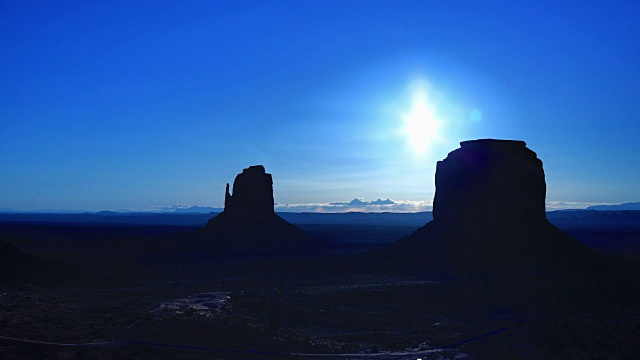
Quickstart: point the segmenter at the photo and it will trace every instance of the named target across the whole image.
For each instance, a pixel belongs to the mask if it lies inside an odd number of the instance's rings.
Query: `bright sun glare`
[[[408,141],[415,151],[420,155],[425,155],[433,143],[439,136],[438,128],[440,124],[436,116],[435,106],[429,103],[426,91],[421,89],[414,92],[410,112],[404,116],[404,132],[407,137]]]

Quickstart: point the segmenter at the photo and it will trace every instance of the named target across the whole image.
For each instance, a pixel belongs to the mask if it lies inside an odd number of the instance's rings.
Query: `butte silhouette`
[[[437,163],[435,179],[436,189],[433,208],[433,220],[413,233],[384,248],[372,253],[368,261],[377,263],[382,271],[390,269],[447,276],[474,276],[503,274],[508,275],[528,273],[579,271],[593,267],[598,257],[582,244],[547,221],[545,211],[546,184],[542,162],[533,151],[527,148],[524,141],[482,139],[462,142],[459,148],[449,153],[447,158]]]
[[[237,175],[233,184],[233,195],[229,192],[229,183],[226,186],[224,211],[208,221],[207,225],[201,231],[205,236],[207,241],[212,243],[218,251],[229,254],[244,255],[279,256],[285,256],[317,253],[326,247],[324,243],[312,237],[297,227],[289,223],[274,212],[273,183],[271,174],[266,173],[265,169],[261,164],[244,169],[242,173]]]

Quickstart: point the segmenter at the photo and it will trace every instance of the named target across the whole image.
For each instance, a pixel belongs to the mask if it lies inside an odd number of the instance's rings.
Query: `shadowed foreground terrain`
[[[237,177],[232,194],[227,188],[225,210],[206,219],[189,220],[182,215],[156,223],[152,215],[134,215],[132,222],[113,214],[68,216],[78,222],[60,222],[57,216],[0,215],[0,359],[367,359],[636,359],[640,351],[640,267],[637,256],[640,213],[632,212],[573,211],[544,214],[545,186],[541,160],[522,142],[483,140],[464,143],[438,164],[433,221],[425,214],[340,214],[274,214],[271,176],[261,167],[250,167]]]

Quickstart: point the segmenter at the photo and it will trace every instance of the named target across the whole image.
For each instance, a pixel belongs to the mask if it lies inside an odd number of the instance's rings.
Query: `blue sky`
[[[640,201],[640,124],[640,4],[634,1],[461,1],[457,3],[428,1],[96,1],[34,2],[21,0],[0,2],[0,206],[20,210],[49,209],[95,210],[142,209],[175,205],[221,206],[225,185],[249,165],[263,164],[273,176],[276,201],[284,207],[294,204],[321,204],[390,198],[396,203],[428,205],[433,198],[435,163],[465,140],[486,137],[525,140],[544,162],[550,207],[577,207],[586,204]],[[429,123],[409,126],[419,111],[428,113]]]

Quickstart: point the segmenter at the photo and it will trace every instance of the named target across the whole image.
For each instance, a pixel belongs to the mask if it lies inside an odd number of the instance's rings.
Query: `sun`
[[[426,154],[435,141],[439,139],[439,129],[440,125],[436,115],[436,111],[435,106],[428,101],[427,92],[421,89],[414,92],[411,105],[411,110],[403,116],[404,120],[404,125],[403,132],[406,136],[409,144],[417,154],[422,155]]]

